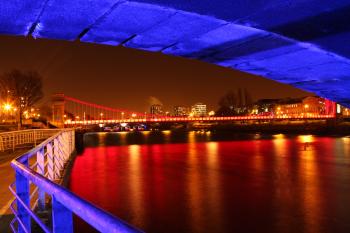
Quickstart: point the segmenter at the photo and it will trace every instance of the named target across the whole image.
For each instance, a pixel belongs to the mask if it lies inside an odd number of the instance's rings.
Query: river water
[[[244,135],[208,132],[190,132],[176,133],[168,131],[159,132],[125,133],[98,133],[85,135],[84,139],[86,148],[82,154],[78,155],[73,168],[70,183],[70,189],[80,196],[147,232],[158,233],[215,233],[273,233],[277,232],[290,233],[309,233],[350,232],[350,137],[319,137],[308,135]],[[74,227],[80,232],[95,232],[77,219]]]

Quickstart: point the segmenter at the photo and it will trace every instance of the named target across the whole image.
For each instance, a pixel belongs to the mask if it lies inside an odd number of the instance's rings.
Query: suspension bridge
[[[129,123],[142,123],[181,122],[209,122],[232,121],[263,120],[279,120],[288,119],[292,120],[305,119],[330,119],[335,117],[335,107],[331,107],[325,114],[308,113],[296,115],[286,115],[288,114],[280,115],[254,115],[232,116],[207,116],[199,117],[177,116],[170,116],[166,115],[152,114],[145,112],[138,112],[125,109],[114,108],[92,103],[62,94],[55,94],[53,97],[53,123],[56,125],[61,127],[66,126],[68,127],[84,125],[112,124]]]

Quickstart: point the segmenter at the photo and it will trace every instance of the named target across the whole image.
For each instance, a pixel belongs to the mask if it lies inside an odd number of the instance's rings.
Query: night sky
[[[160,53],[153,53],[121,47],[115,47],[75,42],[57,41],[19,37],[0,36],[0,73],[16,68],[23,70],[37,70],[44,78],[44,83],[46,98],[42,103],[46,103],[52,93],[61,92],[76,98],[108,106],[140,111],[148,110],[150,99],[159,99],[164,105],[167,110],[171,110],[174,105],[192,105],[197,102],[207,103],[209,109],[216,109],[219,98],[229,90],[235,90],[239,87],[248,89],[254,99],[265,98],[296,97],[308,95],[307,93],[287,85],[280,84],[270,80],[229,69],[198,61],[168,56]]]

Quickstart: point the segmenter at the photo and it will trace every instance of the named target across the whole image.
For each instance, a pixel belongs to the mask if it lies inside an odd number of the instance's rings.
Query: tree
[[[227,107],[231,109],[233,109],[236,105],[237,104],[236,95],[231,89],[230,91],[229,91],[220,99],[219,104],[220,107]]]
[[[36,103],[43,97],[42,85],[42,77],[37,72],[33,71],[24,72],[17,70],[13,70],[0,76],[0,96],[6,97],[9,102],[17,109],[19,121],[20,126],[22,126],[23,113],[30,108]]]
[[[236,94],[231,90],[230,90],[220,99],[219,104],[219,108],[216,112],[216,115],[221,116],[229,116],[234,115],[234,111],[237,105],[237,103]]]
[[[249,109],[252,107],[253,103],[252,97],[251,96],[247,89],[238,88],[236,92],[235,92],[231,90],[229,91],[220,99],[219,104],[219,108],[216,112],[217,117],[218,116],[225,116],[240,115],[249,113]]]
[[[243,95],[242,90],[241,88],[238,88],[237,93],[237,100],[238,98],[237,102],[237,106],[238,108],[242,108],[244,106],[244,102],[242,96]]]
[[[253,104],[253,100],[250,94],[247,89],[244,89],[244,102],[245,102],[244,104],[246,108],[250,108]]]

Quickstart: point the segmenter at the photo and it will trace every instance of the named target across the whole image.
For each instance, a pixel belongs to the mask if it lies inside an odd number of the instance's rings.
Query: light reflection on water
[[[349,232],[350,200],[350,137],[318,137],[310,135],[289,136],[281,134],[269,136],[260,134],[252,135],[222,134],[211,132],[199,132],[177,133],[166,131],[165,132],[94,134],[87,135],[85,139],[87,146],[82,155],[78,156],[72,172],[70,188],[79,195],[146,231],[158,233],[167,232],[256,232],[269,233],[280,232],[287,233],[304,232],[308,233]],[[78,232],[90,232],[79,220],[76,225]]]

